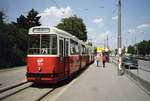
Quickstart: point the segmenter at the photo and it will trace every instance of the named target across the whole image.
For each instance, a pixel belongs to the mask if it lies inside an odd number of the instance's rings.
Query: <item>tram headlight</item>
[[[41,68],[40,66],[38,69],[38,70],[40,73],[42,69]]]

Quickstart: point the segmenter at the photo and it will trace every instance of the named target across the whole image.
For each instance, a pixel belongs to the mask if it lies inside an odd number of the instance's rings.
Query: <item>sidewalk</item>
[[[88,69],[79,76],[81,77],[76,78],[75,82],[69,87],[58,97],[56,101],[150,101],[150,96],[148,95],[135,84],[125,76],[117,76],[117,69],[115,65],[110,63],[106,63],[106,67],[104,68],[100,67],[98,68],[97,69],[95,64],[90,65]]]

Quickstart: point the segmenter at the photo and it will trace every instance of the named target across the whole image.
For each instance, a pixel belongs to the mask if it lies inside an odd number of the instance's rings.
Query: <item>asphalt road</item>
[[[5,87],[9,85],[11,85],[18,82],[22,81],[26,79],[25,75],[26,73],[26,66],[21,66],[23,67],[18,67],[15,69],[4,70],[0,71],[0,88]]]
[[[150,61],[138,60],[139,67],[147,70],[150,71]]]

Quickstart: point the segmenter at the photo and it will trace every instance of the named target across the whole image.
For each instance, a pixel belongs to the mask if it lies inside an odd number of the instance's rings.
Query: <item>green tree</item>
[[[91,42],[88,42],[88,44],[89,46],[93,46]]]
[[[41,25],[39,21],[40,17],[36,15],[40,14],[39,13],[33,9],[30,11],[29,12],[27,16],[27,23],[28,29],[34,26],[40,26]]]
[[[27,20],[28,19],[24,16],[22,15],[18,18],[17,19],[17,25],[19,28],[23,28],[28,29]]]
[[[33,9],[28,13],[27,17],[26,17],[22,15],[18,18],[16,22],[13,22],[10,24],[4,22],[5,16],[6,15],[2,12],[0,12],[0,67],[6,67],[15,66],[24,65],[26,62],[27,49],[27,45],[28,35],[27,36],[28,30],[29,28],[35,26],[39,26],[40,24],[39,19],[41,18],[36,16],[39,14]]]
[[[40,26],[41,25],[39,21],[40,20],[40,16],[37,16],[39,13],[33,9],[29,11],[27,17],[26,17],[22,15],[18,18],[17,17],[17,22],[14,22],[12,23],[16,25],[20,28],[24,28],[28,30],[30,28],[36,26]]]
[[[147,54],[150,54],[150,39],[147,43]]]
[[[98,48],[94,47],[94,52],[95,56],[97,53],[97,49]]]
[[[4,24],[4,28],[2,33],[0,33],[0,50],[1,48],[0,53],[0,66],[8,67],[9,66],[14,66],[21,65],[25,64],[26,60],[27,46],[27,31],[24,29],[18,28],[12,24]]]
[[[87,36],[86,25],[84,24],[82,19],[75,16],[73,16],[68,18],[64,18],[60,21],[62,22],[56,26],[58,28],[66,31],[75,36],[81,40],[86,41],[87,40]]]
[[[4,18],[4,14],[1,10],[0,13],[0,25],[4,24],[3,23]]]
[[[149,53],[149,52],[148,48],[149,50],[148,41],[143,40],[142,42],[138,43],[138,53],[141,55],[145,55]]]
[[[115,49],[115,55],[119,54],[118,53],[118,49]]]
[[[134,47],[130,45],[128,48],[128,53],[134,54]]]

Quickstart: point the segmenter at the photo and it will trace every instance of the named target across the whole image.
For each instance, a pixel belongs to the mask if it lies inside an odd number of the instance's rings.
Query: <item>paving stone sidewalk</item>
[[[125,76],[117,76],[117,69],[116,65],[110,63],[106,63],[106,67],[105,68],[99,67],[99,68],[94,64],[90,65],[86,71],[81,74],[71,86],[66,89],[64,93],[59,96],[56,101],[150,101],[150,96],[148,95],[140,88],[133,82]]]

